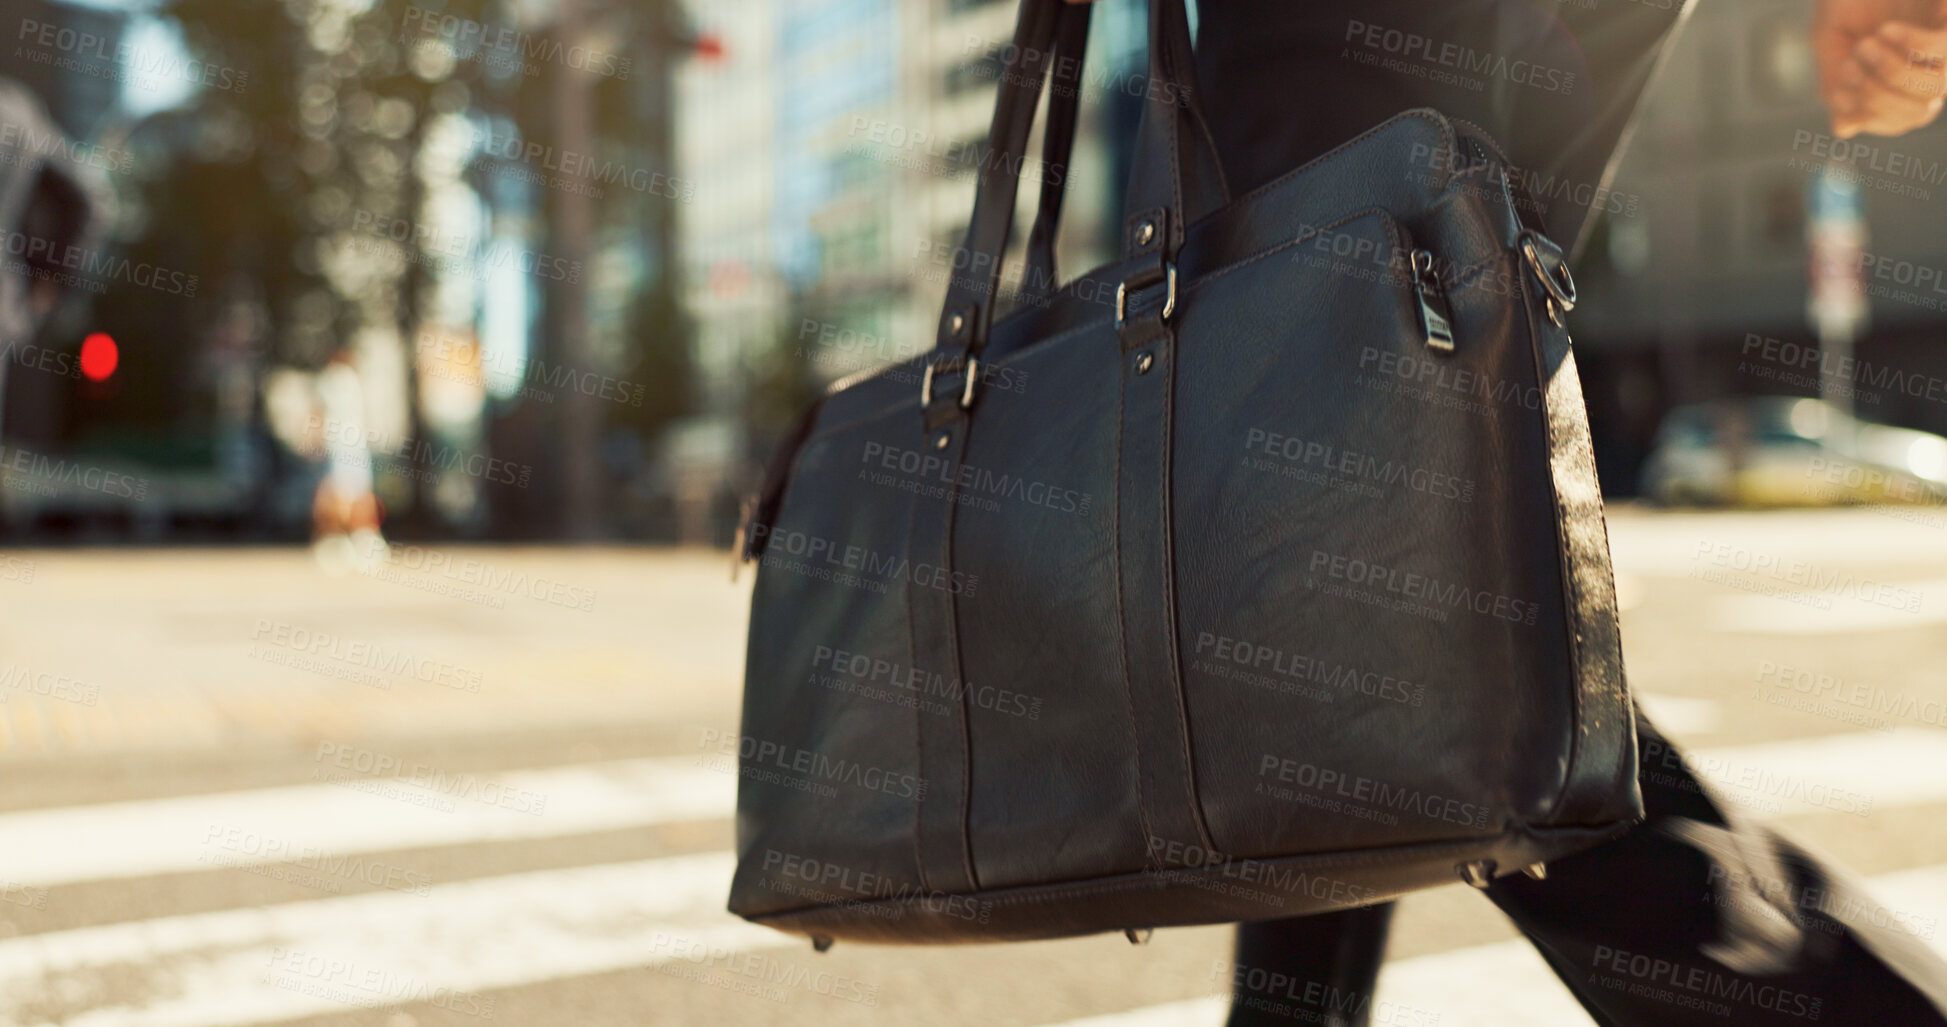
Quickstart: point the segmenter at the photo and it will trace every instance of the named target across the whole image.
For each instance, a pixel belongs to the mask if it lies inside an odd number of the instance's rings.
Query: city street
[[[543,1025],[1219,1025],[1229,980],[1227,927],[1163,930],[1141,948],[1119,936],[970,948],[910,949],[840,944],[828,953],[727,915],[735,782],[712,740],[736,731],[751,569],[712,551],[397,546],[387,561],[324,572],[307,549],[20,550],[0,555],[0,1026]],[[1947,512],[1932,508],[1709,513],[1620,508],[1611,519],[1631,683],[1650,713],[1737,806],[1776,823],[1863,876],[1896,925],[1947,949]],[[1590,1021],[1489,902],[1460,884],[1403,900],[1374,1022],[1445,1027],[1561,1027]]]

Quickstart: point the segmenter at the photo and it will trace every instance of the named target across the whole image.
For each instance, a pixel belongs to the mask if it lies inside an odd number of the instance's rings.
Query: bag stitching
[[[968,689],[961,687],[958,731],[954,734],[960,757],[960,794],[956,817],[960,839],[961,859],[968,882],[975,888],[979,887],[971,856],[971,832],[968,822],[971,804],[970,717],[966,708]],[[946,630],[953,674],[964,686],[965,676],[958,636],[957,597],[947,589],[943,597],[947,610]],[[957,518],[958,503],[946,497],[945,528],[940,557],[940,565],[950,573],[952,568],[952,541]],[[954,474],[957,482],[960,467],[964,462],[968,428],[963,428],[954,445]],[[915,713],[919,716],[919,704],[915,703]]]
[[[915,801],[913,840],[915,858],[921,885],[930,891],[934,891],[927,869],[926,851],[923,839],[925,818],[924,811],[926,798],[922,791]],[[925,731],[919,704],[914,704],[914,732],[916,759],[922,772],[926,766],[924,737]],[[918,665],[917,621],[908,608],[908,649],[909,665]],[[920,497],[914,493],[908,508],[908,551],[916,534],[916,522]],[[913,586],[908,581],[906,588],[910,597]]]
[[[1182,786],[1193,826],[1206,850],[1215,848],[1195,786],[1195,767],[1191,744],[1187,695],[1183,686],[1177,637],[1178,617],[1175,582],[1173,501],[1173,452],[1174,367],[1177,350],[1175,333],[1166,326],[1168,377],[1163,386],[1165,393],[1162,420],[1162,442],[1170,458],[1163,461],[1162,510],[1163,565],[1166,611],[1169,623],[1164,631],[1174,708],[1170,713],[1175,718],[1183,769]]]
[[[1148,816],[1146,799],[1143,788],[1143,761],[1129,669],[1127,617],[1124,599],[1123,542],[1121,494],[1124,465],[1123,450],[1126,427],[1126,372],[1123,368],[1124,362],[1119,354],[1117,362],[1119,370],[1124,377],[1124,385],[1117,392],[1116,473],[1114,480],[1114,500],[1115,510],[1113,550],[1115,554],[1117,629],[1118,635],[1117,655],[1121,666],[1125,703],[1129,718],[1130,738],[1135,759],[1134,778],[1136,786],[1138,825],[1143,837],[1145,858],[1154,864],[1153,847],[1147,843],[1153,835]]]
[[[1510,823],[1497,834],[1457,840],[1415,843],[1364,850],[1270,858],[1253,861],[1266,865],[1297,868],[1369,867],[1420,860],[1443,851],[1469,852],[1521,839],[1584,833],[1608,834],[1625,825],[1617,821],[1586,827],[1535,827]],[[948,896],[936,892],[928,897],[818,905],[744,917],[755,923],[815,915],[824,911],[908,907],[947,897],[971,897],[992,905],[1014,907],[1047,904],[1092,895],[1134,891],[1170,890],[1175,882],[1150,876],[1148,871],[1124,871],[1117,880],[1098,880],[1070,885],[1030,885],[1009,887],[1034,889],[1034,894],[981,897],[979,892]],[[1186,874],[1208,872],[1210,868],[1190,867],[1179,872]]]

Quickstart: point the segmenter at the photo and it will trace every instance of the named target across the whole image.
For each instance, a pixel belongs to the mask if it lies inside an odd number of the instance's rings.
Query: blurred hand
[[[1947,20],[1947,0],[1820,0],[1811,33],[1821,81],[1821,95],[1831,114],[1834,133],[1843,139],[1863,134],[1897,136],[1929,124],[1940,114],[1947,91],[1947,30],[1937,27]]]

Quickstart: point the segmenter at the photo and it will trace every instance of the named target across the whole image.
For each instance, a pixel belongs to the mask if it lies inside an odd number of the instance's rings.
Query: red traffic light
[[[82,374],[91,381],[99,382],[106,381],[116,370],[119,360],[118,346],[109,334],[97,332],[86,336],[80,349],[79,364]]]

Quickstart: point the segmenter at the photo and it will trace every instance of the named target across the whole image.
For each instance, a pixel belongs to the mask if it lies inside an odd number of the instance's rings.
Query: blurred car
[[[1671,411],[1661,425],[1644,468],[1644,492],[1656,502],[1674,505],[1808,506],[1871,503],[1947,504],[1947,438],[1921,431],[1861,421],[1823,400],[1797,397],[1746,397],[1682,406]]]

